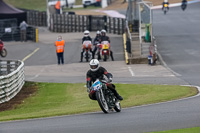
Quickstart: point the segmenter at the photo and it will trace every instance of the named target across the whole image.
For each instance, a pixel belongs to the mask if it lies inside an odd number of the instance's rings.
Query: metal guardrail
[[[20,61],[10,61],[12,60],[6,61],[0,60],[0,104],[6,102],[10,100],[14,97],[16,96],[23,86],[25,82],[24,81],[25,78],[24,73],[24,63]]]

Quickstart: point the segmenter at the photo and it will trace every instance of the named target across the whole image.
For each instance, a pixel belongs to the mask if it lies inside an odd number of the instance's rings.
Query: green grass
[[[46,5],[46,0],[5,0],[3,1],[13,6],[18,8],[29,9],[42,11],[46,11],[46,7],[47,3]],[[74,4],[78,5],[82,5],[82,0],[76,0],[76,3]]]
[[[46,0],[5,0],[3,1],[13,6],[18,8],[31,9],[35,10],[44,11],[46,10],[46,7],[47,3],[46,5]]]
[[[200,133],[200,127],[196,127],[192,128],[180,129],[166,131],[156,132],[150,132],[153,133]]]
[[[0,121],[14,120],[23,119],[35,118],[62,115],[76,114],[80,113],[89,112],[100,111],[100,107],[98,105],[97,101],[91,100],[89,98],[83,83],[76,84],[64,83],[33,83],[38,86],[38,91],[32,96],[26,99],[23,103],[12,110],[0,112]],[[171,100],[190,96],[194,95],[198,92],[195,88],[179,86],[155,85],[148,85],[126,84],[115,84],[118,91],[123,97],[125,99],[121,103],[122,107],[129,107],[146,104],[154,103]],[[27,85],[32,85],[26,83],[26,88],[28,88]]]
[[[92,6],[87,6],[87,8],[82,7],[78,8],[71,8],[73,9],[69,8],[64,8],[63,11],[71,11],[84,10],[84,11],[96,9],[100,9],[102,8],[98,7],[91,5]]]

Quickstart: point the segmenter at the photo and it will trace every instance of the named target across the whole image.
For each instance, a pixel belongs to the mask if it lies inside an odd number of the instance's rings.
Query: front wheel
[[[2,57],[6,57],[7,55],[7,51],[4,47],[0,52],[0,54]]]
[[[104,113],[108,113],[109,112],[109,108],[106,100],[105,99],[104,95],[102,91],[103,90],[98,90],[100,91],[96,91],[96,98],[100,107]]]
[[[118,100],[115,104],[115,107],[114,108],[116,112],[121,112],[121,106],[119,101]]]
[[[89,60],[89,54],[87,50],[86,55],[86,62],[90,61]]]

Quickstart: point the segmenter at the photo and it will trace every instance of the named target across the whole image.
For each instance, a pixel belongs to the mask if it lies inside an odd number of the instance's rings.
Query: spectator
[[[58,0],[55,6],[56,12],[58,14],[60,14],[60,0]]]
[[[57,49],[57,53],[58,65],[60,65],[60,61],[63,65],[64,63],[64,59],[63,55],[64,51],[65,42],[66,41],[62,40],[62,36],[58,36],[57,41],[56,40],[55,45]]]
[[[100,8],[101,4],[101,0],[96,0],[96,6],[99,6]]]
[[[22,23],[21,21],[20,28],[20,35],[21,41],[26,41],[26,30],[28,26],[24,20]]]

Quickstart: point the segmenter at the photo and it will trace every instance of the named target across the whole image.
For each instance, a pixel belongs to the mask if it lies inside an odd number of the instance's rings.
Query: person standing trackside
[[[20,26],[20,35],[21,41],[26,41],[26,30],[28,26],[24,20],[22,23],[21,21],[19,28]]]
[[[58,65],[60,65],[60,60],[63,65],[64,63],[64,56],[63,58],[64,50],[65,42],[66,41],[62,40],[62,36],[58,36],[57,41],[56,40],[55,45],[57,49],[57,53]]]
[[[60,14],[60,0],[58,0],[55,6],[56,12],[58,14]]]

